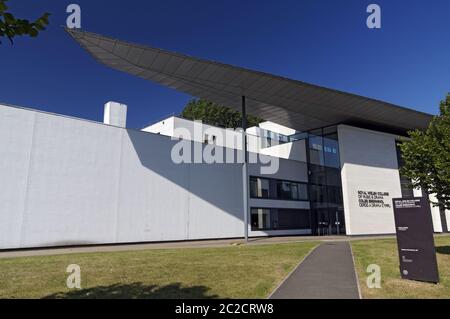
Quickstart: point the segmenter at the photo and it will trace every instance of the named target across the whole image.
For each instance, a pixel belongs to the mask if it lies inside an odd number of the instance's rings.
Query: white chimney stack
[[[104,115],[104,124],[106,124],[119,127],[126,128],[127,109],[127,105],[116,102],[109,102],[105,104]]]

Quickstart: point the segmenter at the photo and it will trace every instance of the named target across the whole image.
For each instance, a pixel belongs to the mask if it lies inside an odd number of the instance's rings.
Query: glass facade
[[[307,138],[308,152],[309,188],[313,234],[320,235],[345,234],[345,226],[342,191],[339,146],[337,127],[335,126],[315,130],[310,132]]]
[[[308,164],[308,183],[257,177],[250,177],[250,197],[254,199],[265,199],[289,201],[310,201],[310,210],[296,209],[266,208],[251,208],[251,224],[252,230],[276,230],[299,229],[310,229],[313,235],[322,235],[345,234],[345,226],[341,177],[341,168],[337,127],[333,126],[298,134],[288,137],[289,141],[305,140]]]

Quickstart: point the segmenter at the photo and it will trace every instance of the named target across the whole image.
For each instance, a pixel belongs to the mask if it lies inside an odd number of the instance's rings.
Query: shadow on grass
[[[441,247],[436,247],[436,252],[440,254],[449,255],[450,255],[450,246],[439,246]]]
[[[61,292],[46,296],[42,299],[126,299],[209,299],[218,298],[218,295],[206,295],[206,294],[210,288],[204,286],[182,287],[180,283],[175,283],[164,286],[148,285],[138,282],[137,283],[125,284],[116,284],[108,286],[100,286],[78,290],[74,290],[67,292]]]

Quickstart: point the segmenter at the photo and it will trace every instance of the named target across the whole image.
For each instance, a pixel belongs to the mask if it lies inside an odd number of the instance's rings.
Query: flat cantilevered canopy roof
[[[67,28],[69,34],[98,61],[111,68],[128,73],[197,97],[203,98],[221,105],[241,110],[242,95],[246,97],[248,113],[300,131],[304,131],[339,124],[346,124],[375,129],[400,134],[412,129],[425,129],[432,118],[431,115],[380,101],[334,90],[261,72],[255,71],[150,47],[126,42],[96,34]]]

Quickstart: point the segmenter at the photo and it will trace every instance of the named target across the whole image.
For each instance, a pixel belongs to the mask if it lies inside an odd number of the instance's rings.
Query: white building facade
[[[157,124],[141,131],[126,128],[126,106],[110,102],[105,109],[105,118],[110,124],[94,122],[0,104],[0,236],[0,249],[10,249],[57,246],[236,238],[244,237],[243,184],[242,163],[195,163],[175,164],[170,156],[173,148],[180,141],[190,148],[205,147],[219,141],[218,136],[224,129],[208,127],[202,133],[199,141],[173,139],[175,127],[190,129],[192,122],[174,117]],[[269,123],[263,123],[259,128],[249,128],[249,136],[256,132],[256,141],[263,141],[252,145],[249,138],[249,150],[261,155],[256,162],[249,164],[249,221],[247,226],[250,236],[311,235],[339,234],[344,235],[391,234],[395,232],[391,198],[402,197],[402,187],[398,170],[396,146],[400,136],[343,125],[321,129],[314,132],[300,133]],[[433,221],[436,232],[443,232],[450,221],[449,211],[444,214],[433,208]],[[278,170],[273,174],[263,174],[261,168],[271,160],[278,161]],[[225,144],[216,146],[242,156],[242,145],[231,148]],[[228,129],[227,133],[236,141],[242,141],[242,134]],[[267,142],[267,135],[277,136],[276,143]],[[218,133],[213,140],[214,130]]]

